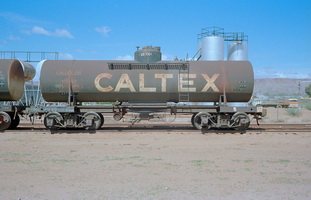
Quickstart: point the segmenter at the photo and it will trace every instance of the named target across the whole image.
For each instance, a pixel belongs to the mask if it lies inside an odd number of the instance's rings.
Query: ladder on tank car
[[[189,69],[190,67],[189,62],[188,64],[183,66],[184,67],[179,68],[179,85],[178,84],[179,92],[179,102],[188,102],[190,101],[189,86]],[[182,81],[187,84],[181,84],[180,82]],[[181,85],[183,85],[183,88],[181,88]],[[185,90],[182,90],[183,89]]]

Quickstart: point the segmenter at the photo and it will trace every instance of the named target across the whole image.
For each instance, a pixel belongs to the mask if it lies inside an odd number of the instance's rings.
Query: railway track
[[[75,129],[59,130],[52,131],[47,129],[41,125],[33,125],[25,123],[20,125],[21,126],[14,130],[7,130],[2,132],[9,133],[53,133],[51,134],[60,133],[66,133],[70,134],[79,133],[95,133],[128,132],[143,133],[156,132],[189,133],[201,133],[201,132],[206,134],[210,133],[223,134],[235,134],[254,133],[258,134],[271,133],[311,133],[311,124],[263,124],[259,126],[253,124],[245,131],[241,131],[229,129],[214,129],[202,130],[202,131],[194,129],[191,125],[187,124],[172,124],[168,125],[160,124],[137,124],[133,125],[125,124],[107,124],[98,130],[95,131],[93,130]]]
[[[250,127],[246,130],[249,132],[254,132],[265,133],[265,132],[269,133],[273,132],[288,133],[295,133],[304,132],[311,133],[311,125],[305,124],[266,124],[266,125],[258,127]]]

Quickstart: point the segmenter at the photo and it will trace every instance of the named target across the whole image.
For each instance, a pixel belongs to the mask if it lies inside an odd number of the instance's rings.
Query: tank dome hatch
[[[162,56],[160,47],[156,46],[157,47],[147,46],[140,49],[140,47],[137,47],[137,50],[135,51],[134,58],[135,61],[143,63],[153,63],[158,62],[162,60]]]

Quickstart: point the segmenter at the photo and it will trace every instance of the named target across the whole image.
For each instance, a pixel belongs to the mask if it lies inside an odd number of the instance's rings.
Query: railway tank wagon
[[[214,127],[221,128],[247,128],[250,122],[249,114],[259,117],[261,113],[256,107],[236,107],[228,106],[227,102],[248,102],[252,95],[254,82],[253,68],[249,61],[172,61],[168,62],[162,61],[157,62],[117,61],[58,60],[58,61],[47,60],[43,64],[41,72],[41,90],[44,99],[49,102],[68,102],[69,106],[65,109],[52,111],[45,116],[45,124],[47,128],[99,128],[103,123],[105,113],[114,113],[114,120],[121,120],[126,113],[133,112],[139,113],[133,122],[155,117],[158,112],[169,110],[172,115],[183,114],[192,114],[192,125],[198,129]],[[111,106],[84,106],[80,102],[116,102]],[[196,102],[212,102],[213,105],[196,104]]]

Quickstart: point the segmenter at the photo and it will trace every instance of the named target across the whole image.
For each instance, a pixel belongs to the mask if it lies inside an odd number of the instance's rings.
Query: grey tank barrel
[[[15,101],[19,100],[22,96],[24,91],[24,83],[25,81],[23,68],[21,62],[17,60],[13,59],[1,59],[0,62],[0,101]]]
[[[43,98],[49,102],[64,102],[68,101],[68,95],[73,95],[77,102],[180,102],[180,93],[189,95],[189,102],[218,102],[222,95],[226,96],[227,102],[248,102],[253,92],[254,78],[252,64],[248,61],[178,61],[150,63],[141,63],[134,61],[67,60],[48,60],[43,63],[40,82]]]

